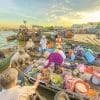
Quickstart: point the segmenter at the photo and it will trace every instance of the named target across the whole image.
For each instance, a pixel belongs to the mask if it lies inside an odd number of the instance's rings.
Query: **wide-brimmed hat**
[[[49,58],[50,52],[46,51],[45,51],[43,57],[47,58],[48,56]]]
[[[24,54],[25,52],[25,50],[24,49],[20,49],[17,51],[21,54]]]
[[[45,34],[44,36],[43,34],[42,38],[46,38]]]

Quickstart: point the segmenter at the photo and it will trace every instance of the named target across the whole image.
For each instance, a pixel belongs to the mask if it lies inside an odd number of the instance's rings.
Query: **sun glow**
[[[93,12],[95,13],[91,13],[86,15],[86,20],[85,18],[86,22],[100,22],[100,12]]]

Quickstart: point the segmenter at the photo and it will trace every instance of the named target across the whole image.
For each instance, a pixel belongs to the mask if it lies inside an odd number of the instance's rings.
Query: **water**
[[[9,47],[17,46],[17,40],[11,41],[8,42],[6,38],[11,35],[13,35],[18,34],[12,31],[0,31],[0,49],[11,48]]]

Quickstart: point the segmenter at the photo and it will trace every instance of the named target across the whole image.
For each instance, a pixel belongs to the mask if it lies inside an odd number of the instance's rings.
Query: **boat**
[[[54,100],[59,100],[63,98],[65,100],[70,100],[68,95],[63,91],[58,91],[54,97]]]
[[[12,35],[7,37],[7,41],[9,41],[17,39],[17,36],[16,35]]]
[[[0,63],[0,72],[1,72],[7,68],[13,55],[14,53],[15,52],[12,53],[7,57],[1,60]]]
[[[15,48],[14,47],[12,48],[0,49],[0,50],[4,55],[3,59],[1,56],[0,63],[0,72],[1,72],[7,68],[9,64],[11,59],[15,52]]]
[[[68,31],[65,33],[65,37],[67,38],[71,38],[75,35],[70,31],[72,30]]]
[[[59,99],[61,97],[61,98],[64,98],[64,100],[84,100],[83,98],[85,98],[85,100],[87,100],[87,97],[81,97],[81,96],[74,92],[71,92],[64,89],[60,87],[57,86],[54,86],[49,84],[47,85],[44,81],[41,80],[39,84],[39,87],[40,87],[44,89],[47,91],[54,93],[55,96],[54,96],[54,100],[61,100]],[[35,77],[30,77],[28,74],[29,71],[33,69],[29,67],[28,71],[24,71],[24,73],[23,73],[26,79],[27,78],[28,79],[29,83],[32,83],[33,84],[36,81],[36,78]],[[59,97],[59,98],[58,98]],[[66,99],[67,98],[67,99]]]
[[[17,33],[18,39],[18,40],[23,41],[29,40],[28,39],[28,34],[27,36],[28,30],[28,28],[24,25],[20,25],[18,35]]]

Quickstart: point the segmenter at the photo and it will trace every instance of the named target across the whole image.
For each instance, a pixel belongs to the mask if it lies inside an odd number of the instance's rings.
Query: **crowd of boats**
[[[63,42],[64,37],[61,37],[58,32],[58,35],[54,37],[51,33],[51,39],[50,37],[47,39],[45,35],[43,35],[39,34],[38,36],[34,37],[29,37],[29,39],[26,43],[26,45],[24,49],[23,50],[19,50],[19,48],[7,50],[12,53],[8,55],[10,56],[5,57],[5,52],[1,53],[3,55],[0,59],[3,57],[3,58],[0,62],[0,71],[7,69],[8,65],[11,67],[18,68],[17,70],[23,74],[23,78],[27,79],[29,81],[24,83],[32,83],[36,81],[39,75],[42,75],[42,78],[39,84],[39,86],[48,91],[50,91],[56,93],[54,100],[62,100],[59,98],[64,98],[64,100],[99,100],[100,98],[100,52],[96,52],[95,50],[88,46],[79,44],[74,41],[67,41],[67,40]],[[15,35],[7,38],[9,40],[18,38]],[[23,64],[24,62],[24,66],[23,68]],[[22,82],[21,82],[23,85],[23,80]],[[24,36],[23,39],[24,41]],[[35,39],[36,41],[33,40]],[[27,55],[29,56],[24,56]],[[61,61],[62,58],[62,63]]]

